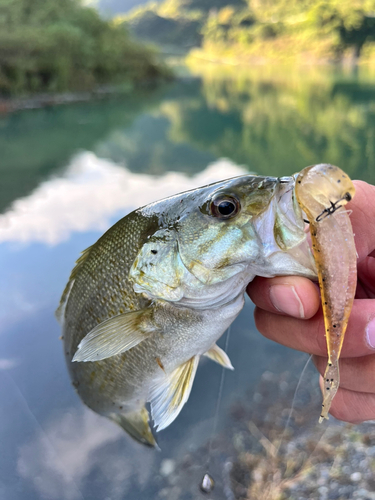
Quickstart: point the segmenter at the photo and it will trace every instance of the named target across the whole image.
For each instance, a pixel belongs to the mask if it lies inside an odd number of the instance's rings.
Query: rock
[[[369,498],[368,496],[369,492],[366,489],[362,488],[361,488],[354,493],[354,497],[362,500],[366,499],[367,500]]]
[[[350,476],[351,481],[357,482],[361,480],[362,478],[362,474],[359,472],[353,472]]]
[[[173,473],[175,469],[175,461],[171,459],[165,459],[161,462],[160,469],[160,474],[165,477],[166,477]]]

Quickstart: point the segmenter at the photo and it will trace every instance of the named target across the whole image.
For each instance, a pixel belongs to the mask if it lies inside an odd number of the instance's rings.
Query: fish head
[[[314,272],[311,257],[304,255],[302,264],[294,257],[286,256],[306,240],[301,212],[293,197],[294,177],[280,178],[245,175],[193,190],[161,201],[141,209],[144,216],[159,215],[159,228],[144,244],[133,265],[130,274],[136,292],[143,292],[150,297],[178,301],[190,294],[207,294],[208,287],[217,294],[221,283],[228,287],[235,276],[244,288],[244,281],[248,282],[256,275],[269,276],[298,273],[311,276]],[[285,259],[275,258],[277,254]]]
[[[250,175],[224,181],[197,195],[195,205],[189,214],[180,219],[177,229],[177,236],[180,257],[184,265],[198,280],[206,285],[210,285],[226,280],[248,268],[250,264],[258,261],[262,253],[262,245],[252,221],[266,211],[274,194],[277,183],[274,178],[255,177]]]

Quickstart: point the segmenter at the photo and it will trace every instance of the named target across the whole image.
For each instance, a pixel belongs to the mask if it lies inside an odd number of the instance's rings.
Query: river
[[[70,499],[110,500],[190,499],[199,497],[198,483],[206,469],[210,439],[219,443],[210,467],[217,483],[213,499],[234,498],[223,471],[247,445],[241,412],[260,411],[267,421],[267,409],[280,402],[287,420],[295,387],[308,356],[267,341],[255,329],[250,300],[231,328],[228,352],[236,371],[226,373],[218,418],[214,419],[222,369],[208,360],[200,364],[190,399],[175,422],[157,436],[161,452],[146,449],[129,439],[119,427],[83,406],[69,380],[59,339],[60,328],[53,314],[78,253],[93,243],[114,222],[139,206],[180,191],[245,172],[277,176],[290,175],[308,165],[320,162],[336,163],[352,177],[375,183],[375,80],[367,72],[347,73],[330,68],[297,70],[260,68],[239,69],[200,65],[169,85],[103,100],[24,111],[0,117],[0,285],[0,498],[5,500]],[[319,414],[320,399],[315,371],[309,366],[295,398],[296,407],[311,403]],[[219,446],[227,438],[234,448]],[[192,494],[186,483],[193,484]]]

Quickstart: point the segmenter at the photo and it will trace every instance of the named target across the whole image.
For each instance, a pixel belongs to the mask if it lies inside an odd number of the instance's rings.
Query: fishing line
[[[294,410],[295,403],[297,398],[297,394],[301,383],[305,372],[312,358],[312,354],[311,356],[310,354],[303,368],[301,373],[296,387],[294,393],[291,405],[291,408],[285,425],[284,430],[277,448],[276,453],[277,454],[284,440],[291,418],[292,414]]]
[[[213,478],[209,475],[209,470],[211,459],[212,447],[214,436],[216,432],[218,422],[218,418],[221,402],[223,390],[225,375],[225,367],[222,367],[221,377],[215,411],[212,431],[209,442],[208,451],[208,455],[206,465],[206,472],[203,478],[200,486],[202,491],[205,493],[211,492],[214,487],[214,482]],[[230,326],[227,331],[224,349],[226,354],[228,349],[229,344],[230,334]]]

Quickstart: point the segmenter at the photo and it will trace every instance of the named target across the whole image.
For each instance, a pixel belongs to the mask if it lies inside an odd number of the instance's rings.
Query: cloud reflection
[[[72,233],[93,230],[106,230],[110,224],[110,218],[120,211],[125,214],[138,207],[176,193],[230,177],[243,174],[245,170],[226,159],[219,160],[209,166],[203,171],[192,177],[179,173],[170,172],[160,177],[134,173],[123,167],[101,158],[90,152],[84,152],[73,158],[63,177],[51,179],[43,183],[29,196],[15,201],[10,210],[0,216],[0,242],[39,242],[54,245],[69,238]]]
[[[15,359],[0,358],[0,370],[8,370],[13,368],[19,365],[19,360]]]
[[[122,499],[135,482],[139,485],[145,485],[152,473],[152,468],[155,458],[155,452],[136,443],[124,438],[123,430],[105,419],[86,409],[72,409],[61,418],[53,421],[47,426],[46,431],[42,432],[31,441],[20,448],[17,469],[19,474],[25,479],[31,482],[40,497],[50,500],[73,500],[93,497],[105,490],[105,497],[113,500]],[[118,447],[115,443],[120,440]]]

